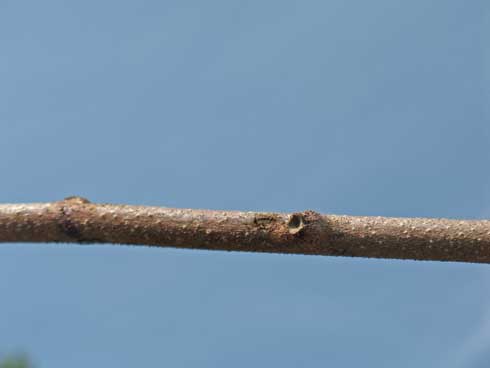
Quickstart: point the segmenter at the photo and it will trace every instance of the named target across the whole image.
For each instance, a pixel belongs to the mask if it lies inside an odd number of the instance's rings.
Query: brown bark
[[[395,218],[322,215],[313,211],[298,212],[293,214],[202,210],[103,204],[94,204],[81,197],[70,197],[58,202],[26,204],[0,204],[0,242],[59,242],[82,243],[110,243],[219,250],[342,256],[490,263],[490,220],[459,220],[416,218]]]

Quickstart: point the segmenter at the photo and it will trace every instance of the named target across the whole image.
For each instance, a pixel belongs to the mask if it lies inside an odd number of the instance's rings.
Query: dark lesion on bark
[[[72,209],[68,206],[61,206],[60,211],[59,227],[62,232],[68,237],[81,242],[82,238],[80,228],[78,224],[71,219]]]
[[[70,196],[59,202],[59,215],[58,226],[61,232],[65,235],[70,239],[81,243],[94,242],[83,237],[83,236],[80,224],[73,218],[73,214],[77,206],[91,203],[88,199],[78,196]]]
[[[278,219],[278,216],[274,214],[268,213],[257,213],[254,218],[254,225],[261,229],[267,230],[268,229],[272,226],[277,223]]]

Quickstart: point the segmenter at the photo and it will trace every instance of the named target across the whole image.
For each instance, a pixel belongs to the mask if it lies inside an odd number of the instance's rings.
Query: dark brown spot
[[[63,206],[60,208],[61,216],[59,223],[59,227],[62,232],[69,237],[77,240],[81,240],[81,235],[79,227],[71,218],[72,211],[69,207]]]
[[[262,228],[267,228],[273,224],[276,220],[276,217],[271,214],[263,213],[261,214],[256,214],[254,218],[254,223],[257,227]]]

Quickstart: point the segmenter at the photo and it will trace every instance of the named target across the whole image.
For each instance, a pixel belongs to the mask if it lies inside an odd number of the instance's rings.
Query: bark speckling
[[[490,263],[490,220],[464,220],[344,216],[321,214],[310,210],[288,214],[284,213],[252,212],[180,209],[159,207],[103,204],[92,203],[85,198],[73,196],[58,202],[25,204],[0,204],[0,242],[36,242],[107,243],[219,250],[381,258]]]

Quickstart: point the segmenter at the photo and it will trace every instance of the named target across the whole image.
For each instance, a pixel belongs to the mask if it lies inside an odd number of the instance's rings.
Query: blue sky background
[[[490,4],[486,1],[343,1],[6,1],[0,2],[0,173],[0,202],[52,201],[77,193],[93,201],[200,208],[288,211],[309,209],[336,214],[478,218],[490,218],[490,88]],[[490,356],[490,266],[465,264],[215,252],[131,247],[8,244],[0,245],[0,355],[18,351],[28,352],[38,367],[249,367],[254,366],[307,367],[487,367]]]

